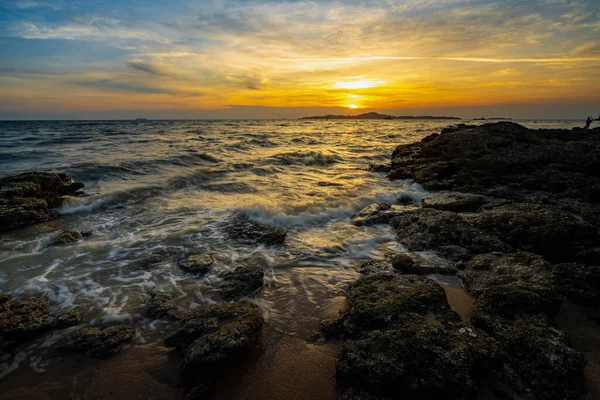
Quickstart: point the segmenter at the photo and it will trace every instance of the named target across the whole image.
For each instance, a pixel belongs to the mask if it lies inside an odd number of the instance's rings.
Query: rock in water
[[[381,224],[390,224],[391,220],[405,212],[418,209],[417,207],[411,206],[404,206],[392,205],[385,203],[378,203],[367,206],[353,216],[352,221],[354,225],[361,226],[369,226]]]
[[[53,308],[47,299],[14,300],[9,295],[0,295],[0,338],[4,338],[7,341],[21,341],[26,340],[32,336],[55,329],[64,328],[79,323],[81,316],[77,311]]]
[[[214,259],[210,255],[206,254],[201,254],[197,255],[191,255],[184,260],[181,260],[178,264],[179,267],[184,270],[193,273],[204,274],[210,271],[214,263]]]
[[[72,332],[57,343],[56,346],[58,350],[69,353],[86,353],[96,357],[108,357],[120,352],[124,344],[132,339],[134,335],[134,329],[126,325],[115,325],[103,328],[92,327],[82,328]]]
[[[228,272],[223,275],[223,282],[221,286],[221,292],[224,298],[229,299],[235,299],[252,294],[263,286],[264,272],[262,266],[258,265],[238,266],[234,271]]]
[[[457,192],[434,192],[424,196],[423,203],[423,207],[428,208],[432,208],[445,211],[462,212],[471,212],[476,211],[485,203],[485,197],[483,196]]]
[[[482,331],[474,330],[464,324],[448,305],[443,288],[431,280],[410,275],[396,276],[389,274],[377,274],[357,280],[348,290],[348,299],[350,307],[343,325],[345,339],[336,366],[336,380],[346,388],[375,398],[440,399],[446,398],[457,399],[473,398],[477,392],[479,379],[491,369],[501,368],[501,354],[498,344]]]
[[[178,307],[172,304],[172,296],[165,293],[155,292],[150,292],[148,298],[146,302],[146,308],[148,313],[151,317],[158,318],[166,318],[172,320],[178,320],[182,318],[182,314]]]
[[[260,310],[254,304],[244,301],[233,303],[222,302],[198,307],[193,313],[182,320],[180,328],[173,334],[165,339],[165,346],[170,347],[176,347],[184,353],[183,373],[188,382],[194,386],[211,380],[217,370],[238,357],[243,357],[260,339],[261,329],[264,322]]]
[[[78,191],[85,186],[81,183],[76,182],[65,174],[56,174],[36,172],[17,175],[0,179],[0,232],[9,230],[55,219],[58,215],[56,208],[62,204],[64,196],[78,194]]]
[[[224,230],[225,234],[231,239],[235,240],[241,243],[251,244],[260,243],[268,245],[283,245],[287,234],[285,230],[250,221],[246,217],[239,215],[232,219]]]
[[[84,236],[81,232],[74,230],[64,230],[52,241],[51,246],[57,246],[64,245],[74,243],[83,240]]]

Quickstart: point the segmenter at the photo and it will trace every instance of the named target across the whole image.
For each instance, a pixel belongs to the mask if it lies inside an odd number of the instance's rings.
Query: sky
[[[395,115],[447,115],[463,117],[563,118],[580,119],[600,114],[600,0],[387,0],[319,1],[131,0],[0,0],[0,119],[100,119],[155,118],[288,118],[327,114],[354,114],[371,111]]]

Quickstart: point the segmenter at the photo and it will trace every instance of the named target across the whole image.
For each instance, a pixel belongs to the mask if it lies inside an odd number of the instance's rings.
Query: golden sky
[[[397,114],[458,112],[462,116],[478,116],[481,110],[520,114],[530,109],[533,117],[563,118],[600,111],[600,29],[600,0],[490,1],[414,0],[410,1],[184,1],[76,2],[11,1],[0,7],[0,118],[71,117],[97,112],[117,118],[126,110],[138,115],[169,117],[247,117],[253,113],[259,118],[281,115],[298,116],[335,111],[352,113],[376,110]],[[552,115],[563,105],[564,115]]]

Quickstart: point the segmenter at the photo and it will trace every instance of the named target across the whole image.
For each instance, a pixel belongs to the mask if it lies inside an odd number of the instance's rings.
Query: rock
[[[560,198],[571,198],[593,201],[598,196],[600,161],[597,150],[600,144],[600,138],[593,133],[581,134],[563,130],[531,130],[511,122],[501,122],[477,126],[458,126],[444,129],[439,137],[421,142],[398,146],[392,156],[392,169],[388,175],[392,179],[414,179],[429,190],[449,189],[455,191],[493,196],[501,188],[510,188],[503,191],[502,197],[527,202],[533,194],[538,204]]]
[[[262,326],[264,322],[259,309],[254,304],[244,301],[233,303],[227,303],[223,302],[199,307],[190,315],[183,319],[180,328],[172,335],[165,339],[165,345],[169,347],[176,347],[184,353],[183,373],[188,380],[194,379],[194,383],[210,380],[217,369],[247,352],[259,341]]]
[[[574,257],[578,253],[595,245],[600,242],[600,238],[597,229],[579,219],[575,216],[552,206],[529,204],[511,204],[485,211],[469,219],[472,225],[485,232],[500,238],[507,243],[517,248],[542,255],[550,260],[558,261],[567,260]]]
[[[590,249],[579,252],[576,256],[576,261],[588,265],[600,265],[600,247]]]
[[[35,335],[55,329],[64,328],[79,323],[81,317],[77,311],[60,309],[55,307],[51,307],[50,302],[46,299],[15,300],[5,294],[0,297],[0,336],[11,341],[20,341],[25,340]]]
[[[425,259],[415,254],[410,255],[401,253],[393,256],[392,261],[392,267],[397,271],[403,274],[409,274],[424,275],[433,274],[452,275],[456,274],[457,270],[454,266],[450,265],[447,261],[439,259]]]
[[[423,207],[428,208],[432,208],[440,210],[458,212],[474,212],[481,208],[485,201],[485,197],[483,196],[457,192],[434,192],[424,196],[423,203]]]
[[[402,193],[397,200],[398,204],[403,205],[419,205],[422,201],[415,196],[408,193]]]
[[[95,357],[108,357],[116,354],[121,351],[124,344],[132,339],[134,335],[134,329],[126,325],[115,325],[102,328],[92,327],[81,328],[72,332],[62,339],[56,344],[56,348],[60,351],[73,354],[86,353]]]
[[[403,273],[408,274],[412,273],[415,263],[412,257],[405,254],[398,254],[393,257],[392,264],[393,268]]]
[[[413,209],[402,213],[394,217],[391,222],[392,226],[397,229],[399,241],[409,249],[417,251],[437,249],[448,246],[458,246],[466,249],[475,254],[496,251],[509,251],[510,247],[494,236],[477,229],[459,215],[451,212],[432,209]]]
[[[537,317],[519,318],[513,322],[494,327],[490,332],[501,344],[508,356],[508,363],[514,371],[512,379],[519,382],[516,386],[524,386],[522,392],[531,391],[539,400],[550,400],[577,399],[583,390],[583,371],[587,363],[581,352],[568,346],[566,336],[558,330],[548,325],[546,319]]]
[[[448,245],[446,246],[439,246],[437,249],[438,253],[445,258],[453,262],[457,263],[457,265],[462,266],[466,262],[471,259],[471,254],[468,250],[463,247],[452,245]]]
[[[554,281],[554,277],[551,265],[542,258],[530,253],[521,252],[511,254],[495,253],[478,255],[473,258],[459,274],[466,290],[476,298],[476,308],[484,312],[512,318],[524,313],[532,315],[542,312],[553,316],[558,310],[560,303]]]
[[[521,252],[510,254],[493,253],[475,256],[460,274],[466,289],[476,298],[472,319],[475,325],[483,329],[497,339],[507,354],[509,367],[514,371],[513,384],[517,390],[523,391],[532,390],[536,398],[549,400],[568,399],[575,399],[581,390],[585,361],[581,353],[567,345],[564,335],[557,330],[547,325],[547,318],[543,315],[555,315],[560,305],[552,266],[541,257],[530,253]]]
[[[380,173],[386,173],[390,172],[391,168],[392,167],[388,164],[369,164],[369,169],[367,169],[371,172]]]
[[[0,232],[48,221],[59,217],[56,208],[62,204],[64,195],[77,195],[84,185],[75,181],[71,178],[64,174],[57,174],[34,172],[7,177],[0,179]]]
[[[404,213],[404,212],[417,209],[417,207],[411,206],[400,206],[383,203],[376,204],[372,204],[364,208],[359,212],[353,216],[352,221],[355,226],[369,226],[381,224],[389,224],[392,219]]]
[[[248,266],[241,266],[230,272],[226,272],[223,276],[223,281],[221,285],[221,292],[224,298],[228,299],[232,299],[250,295],[260,289],[263,285],[264,273],[262,266],[258,265],[250,265]]]
[[[484,372],[501,366],[501,355],[498,344],[483,332],[472,329],[461,322],[459,317],[448,306],[443,288],[433,281],[411,275],[397,276],[389,274],[378,274],[360,279],[349,287],[348,294],[349,308],[344,325],[345,340],[336,365],[336,381],[349,390],[347,393],[359,393],[366,398],[399,398],[399,393],[404,398],[473,398],[478,389],[478,382]]]
[[[553,266],[553,271],[557,287],[560,293],[576,303],[584,305],[600,305],[600,266],[594,266],[575,263],[564,263]]]
[[[64,230],[52,241],[51,246],[57,246],[69,244],[79,241],[83,240],[85,238],[81,232],[74,230]]]
[[[382,261],[378,260],[369,260],[360,264],[359,269],[359,273],[362,275],[370,275],[382,272],[391,272],[391,265],[387,262]]]
[[[182,314],[178,307],[172,304],[172,296],[165,293],[155,292],[150,292],[147,300],[145,305],[149,316],[156,318],[166,318],[170,320],[178,320],[182,318]]]
[[[191,255],[184,260],[180,261],[178,264],[179,267],[184,270],[193,273],[204,274],[208,272],[212,269],[214,263],[214,259],[208,254],[199,254],[195,255]]]
[[[160,263],[166,260],[170,255],[168,251],[163,249],[161,249],[144,256],[139,262],[140,268],[148,268],[153,265]]]
[[[241,243],[251,244],[260,243],[268,245],[283,245],[287,234],[285,230],[250,221],[246,218],[240,215],[238,215],[232,219],[224,230],[225,234],[231,239],[235,240]]]

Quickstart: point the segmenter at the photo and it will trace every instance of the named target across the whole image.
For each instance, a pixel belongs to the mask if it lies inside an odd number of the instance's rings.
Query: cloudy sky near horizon
[[[166,118],[291,117],[333,112],[349,113],[376,110],[396,114],[452,114],[466,117],[496,114],[525,118],[584,118],[589,114],[600,112],[600,0],[423,0],[285,1],[216,0],[202,1],[31,0],[1,1],[0,6],[0,118],[129,118],[138,116]]]

